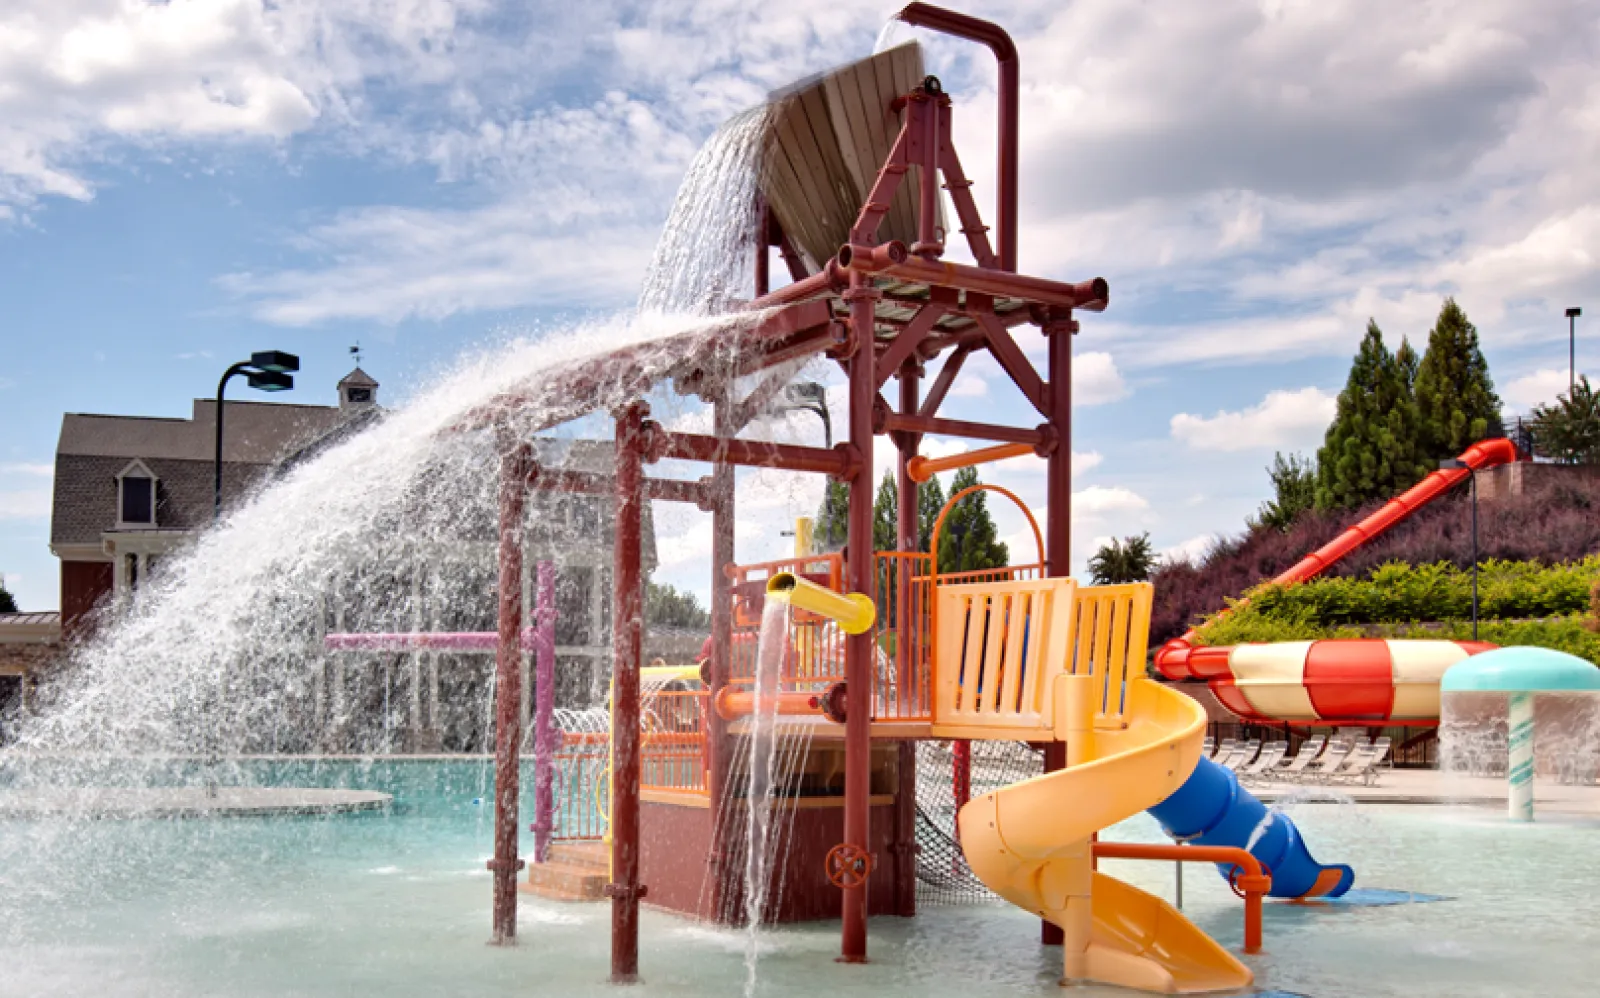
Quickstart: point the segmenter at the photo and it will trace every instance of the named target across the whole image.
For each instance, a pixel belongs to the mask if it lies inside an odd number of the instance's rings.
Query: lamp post
[[[1472,601],[1471,606],[1472,638],[1475,642],[1478,638],[1479,598],[1479,556],[1478,533],[1478,499],[1476,487],[1476,474],[1467,463],[1457,458],[1440,460],[1440,469],[1466,469],[1469,473],[1471,496],[1472,572]]]
[[[227,384],[235,376],[242,373],[247,375],[249,387],[270,392],[289,390],[295,385],[291,373],[299,369],[298,356],[274,350],[253,353],[250,360],[233,364],[224,373],[219,381],[216,395],[213,523],[219,519],[222,499],[223,437],[224,427],[224,397]]]
[[[785,386],[784,401],[773,408],[775,412],[808,411],[816,413],[822,420],[825,438],[825,445],[828,449],[832,448],[831,420],[824,387],[818,383],[809,381],[795,383]]]
[[[1575,319],[1583,314],[1581,307],[1570,307],[1565,310],[1565,314],[1569,321],[1569,401],[1573,396],[1575,389]]]

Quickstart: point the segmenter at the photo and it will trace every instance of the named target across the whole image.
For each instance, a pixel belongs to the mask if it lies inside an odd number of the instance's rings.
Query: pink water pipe
[[[553,756],[560,743],[553,726],[555,654],[555,574],[552,562],[538,562],[535,626],[521,631],[521,648],[535,654],[534,756],[535,814],[531,829],[535,835],[534,863],[546,863],[554,827]],[[325,635],[324,646],[329,651],[367,651],[371,652],[424,650],[486,653],[496,651],[498,636],[495,632],[376,632],[368,633],[336,633]]]

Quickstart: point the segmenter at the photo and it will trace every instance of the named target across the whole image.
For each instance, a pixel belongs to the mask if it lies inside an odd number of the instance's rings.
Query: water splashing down
[[[744,903],[746,926],[746,998],[753,996],[757,980],[759,929],[764,914],[771,876],[772,813],[776,771],[776,727],[779,686],[788,643],[790,606],[785,600],[769,599],[765,605],[759,638],[754,691],[754,709],[749,720],[748,791],[746,797],[746,838]]]

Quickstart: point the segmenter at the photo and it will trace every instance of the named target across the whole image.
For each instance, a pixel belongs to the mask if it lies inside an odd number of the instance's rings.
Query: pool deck
[[[1464,806],[1506,808],[1507,786],[1505,778],[1446,775],[1436,770],[1395,769],[1383,771],[1375,785],[1257,783],[1246,786],[1261,799],[1269,803],[1293,792],[1330,791],[1364,804]],[[1600,818],[1600,786],[1560,784],[1554,781],[1538,780],[1535,785],[1535,811]]]
[[[100,788],[45,790],[23,790],[0,792],[0,818],[72,817],[101,819],[245,817],[330,814],[385,809],[392,802],[391,794],[360,790],[320,788],[218,787],[213,797],[202,787],[174,787],[166,788]]]

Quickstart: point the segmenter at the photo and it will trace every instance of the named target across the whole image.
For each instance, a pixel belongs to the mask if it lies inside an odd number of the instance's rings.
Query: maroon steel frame
[[[1071,337],[1077,330],[1074,310],[1103,310],[1109,293],[1104,279],[1071,284],[1016,274],[1018,63],[1010,37],[993,24],[916,2],[899,15],[909,22],[990,45],[1000,62],[999,253],[994,252],[951,140],[951,101],[932,78],[894,103],[903,124],[843,248],[815,274],[807,274],[772,211],[759,205],[755,279],[761,316],[584,360],[548,379],[548,387],[501,396],[459,422],[459,431],[495,427],[508,442],[600,410],[616,414],[614,475],[592,475],[537,467],[526,444],[502,446],[496,824],[494,929],[496,942],[515,936],[516,817],[521,594],[520,535],[524,496],[529,487],[616,496],[613,773],[612,981],[638,980],[638,907],[647,890],[639,878],[639,674],[642,636],[641,517],[645,500],[687,501],[712,512],[712,650],[707,677],[713,696],[728,682],[733,604],[724,569],[734,562],[734,468],[758,466],[826,474],[850,485],[845,583],[854,591],[875,592],[872,551],[872,458],[875,434],[889,434],[898,451],[898,542],[903,551],[917,548],[917,489],[908,467],[926,433],[1030,444],[1048,461],[1047,560],[1049,575],[1067,575],[1070,537]],[[823,353],[839,361],[849,381],[846,439],[832,450],[738,439],[738,433],[771,402],[787,375],[774,371],[743,399],[736,394],[735,379]],[[1037,427],[1002,427],[943,419],[936,414],[967,357],[987,349],[1043,420]],[[871,708],[845,711],[844,843],[868,850]],[[914,913],[914,752],[902,741],[893,870],[897,912]],[[678,392],[696,395],[713,409],[711,435],[675,432],[650,421],[641,395],[669,378]],[[914,245],[878,241],[878,229],[899,186],[911,175],[919,186],[920,228]],[[842,888],[842,962],[867,959],[867,889]],[[942,177],[977,267],[942,262],[942,235],[933,222]],[[728,787],[727,726],[713,710],[708,719],[708,786],[714,814]],[[846,688],[869,689],[874,637],[866,634],[847,639],[845,657]],[[645,478],[642,466],[666,459],[710,463],[711,474],[696,481]],[[1009,331],[1031,322],[1048,338],[1048,365],[1041,376]],[[716,828],[708,852],[712,911],[720,910],[726,829]],[[793,282],[772,292],[768,252],[779,247]],[[942,367],[922,395],[924,366],[946,353]],[[898,406],[891,406],[880,390],[891,376],[899,380]],[[889,307],[916,310],[909,321],[882,314]]]

